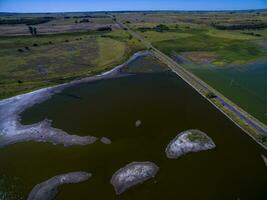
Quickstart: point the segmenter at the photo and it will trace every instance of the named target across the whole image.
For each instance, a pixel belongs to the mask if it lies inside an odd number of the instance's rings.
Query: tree
[[[36,36],[37,34],[37,28],[35,26],[33,29],[33,35]]]
[[[112,31],[112,28],[110,27],[101,27],[96,30],[98,31]]]
[[[169,27],[163,24],[160,24],[154,27],[155,31],[159,32],[168,31],[169,29]]]
[[[80,23],[89,23],[90,22],[89,19],[83,19],[78,22]]]
[[[37,35],[37,31],[36,27],[28,26],[29,30],[29,32],[30,32],[32,36],[36,36]]]
[[[212,92],[208,92],[206,95],[206,97],[209,99],[213,99],[218,97]]]
[[[33,27],[29,26],[28,25],[29,31],[31,34],[32,36],[33,34]]]

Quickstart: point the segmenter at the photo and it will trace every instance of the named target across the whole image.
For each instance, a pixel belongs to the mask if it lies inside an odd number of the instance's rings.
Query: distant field
[[[15,15],[7,17],[8,16],[0,16],[0,36],[21,35],[30,35],[29,31],[28,26],[33,26],[37,28],[38,34],[50,34],[57,33],[80,32],[85,32],[89,31],[96,30],[101,27],[106,27],[117,28],[116,26],[109,17],[103,17],[102,15],[68,14],[52,14],[44,16],[38,15],[34,16],[30,15]]]
[[[155,47],[169,55],[174,56],[178,54],[183,55],[191,55],[186,58],[196,63],[204,61],[221,67],[230,64],[246,64],[263,58],[267,58],[267,47],[266,43],[267,39],[267,32],[265,26],[267,27],[267,12],[263,11],[257,11],[253,12],[186,12],[177,12],[163,13],[165,12],[151,13],[120,14],[116,16],[133,29],[143,35],[146,40],[151,42]],[[206,52],[213,56],[209,60],[206,55],[204,60],[201,56]],[[164,25],[169,29],[156,30],[158,25]]]

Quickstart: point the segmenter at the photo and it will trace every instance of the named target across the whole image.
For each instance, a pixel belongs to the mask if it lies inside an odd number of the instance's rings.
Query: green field
[[[206,53],[205,57],[205,61],[220,67],[230,64],[246,64],[263,58],[267,58],[266,48],[267,32],[265,28],[251,28],[251,26],[262,25],[266,25],[267,21],[267,15],[265,11],[260,12],[209,12],[200,13],[194,12],[180,12],[166,13],[162,12],[154,13],[124,14],[118,15],[117,17],[134,30],[139,32],[142,36],[154,46],[165,53],[171,56],[179,55],[191,55],[186,57],[197,63],[202,61],[201,56],[203,52],[211,54],[212,58],[209,60]],[[163,30],[158,30],[154,29],[159,25],[165,25],[169,29]],[[222,30],[216,27],[216,25],[225,26],[225,30]]]

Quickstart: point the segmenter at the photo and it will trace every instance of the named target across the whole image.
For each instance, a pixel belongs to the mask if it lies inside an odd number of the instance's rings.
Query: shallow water
[[[10,198],[13,194],[15,199],[25,199],[33,186],[53,176],[72,171],[87,171],[92,173],[93,177],[84,183],[61,186],[57,199],[61,200],[86,199],[115,199],[128,200],[136,199],[140,200],[157,199],[228,199],[267,199],[267,176],[266,169],[260,155],[267,153],[249,137],[185,83],[174,74],[170,72],[143,74],[83,84],[67,89],[45,102],[30,108],[22,114],[22,123],[27,124],[37,122],[46,118],[53,120],[53,126],[63,129],[69,133],[82,135],[105,136],[112,140],[112,145],[105,145],[99,142],[86,146],[65,147],[31,142],[14,145],[0,150],[0,166],[1,181],[0,191],[5,191]],[[152,161],[161,168],[156,178],[128,190],[120,196],[116,196],[110,181],[112,174],[117,170],[132,161]],[[168,142],[180,132],[191,128],[196,128],[205,132],[213,139],[217,146],[215,150],[190,154],[175,160],[168,160],[164,152]],[[136,120],[141,120],[142,125],[136,129],[135,124]],[[151,64],[141,62],[145,66]]]
[[[189,67],[193,72],[203,80],[219,91],[252,115],[267,125],[267,60],[260,62],[248,65],[240,66],[233,66],[225,68],[218,68],[198,65]]]

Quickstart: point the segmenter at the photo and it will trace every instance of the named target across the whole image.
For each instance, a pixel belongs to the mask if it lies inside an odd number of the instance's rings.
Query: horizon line
[[[85,12],[83,13],[106,12],[146,12],[231,12],[231,11],[233,12],[238,11],[236,12],[247,11],[267,11],[267,6],[266,8],[246,9],[222,9],[204,10],[184,10],[180,9],[174,10],[165,9],[153,10],[155,9],[147,10],[104,10],[86,11],[63,11],[45,12],[42,11],[38,12],[24,12],[6,11],[0,11],[0,13],[15,14],[44,14],[63,13],[80,13]]]

